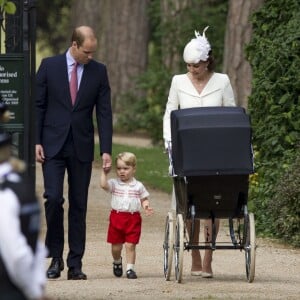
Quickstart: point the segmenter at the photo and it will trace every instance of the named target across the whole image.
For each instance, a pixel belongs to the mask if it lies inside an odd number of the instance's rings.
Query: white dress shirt
[[[66,56],[68,71],[68,76],[70,82],[71,77],[71,73],[75,63],[75,61],[71,54],[70,55],[70,50],[69,48],[66,54]],[[83,64],[78,64],[77,67],[77,78],[78,90],[79,88],[84,68]]]

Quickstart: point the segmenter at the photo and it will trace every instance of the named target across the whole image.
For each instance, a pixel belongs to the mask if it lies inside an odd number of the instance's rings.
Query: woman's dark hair
[[[210,50],[208,54],[209,57],[208,58],[209,65],[208,63],[207,68],[209,71],[214,71],[216,63],[215,64],[215,60],[212,54],[212,50]]]

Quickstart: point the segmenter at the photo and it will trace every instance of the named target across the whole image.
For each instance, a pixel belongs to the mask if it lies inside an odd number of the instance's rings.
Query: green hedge
[[[282,239],[286,242],[299,247],[300,245],[300,176],[300,150],[296,155],[295,161],[287,171],[278,179],[278,184],[275,188],[275,192],[274,197],[272,202],[271,211],[272,219],[274,220],[273,227],[276,236]]]
[[[299,74],[300,66],[300,2],[296,0],[270,0],[265,2],[261,9],[253,15],[253,35],[250,43],[246,49],[247,57],[252,67],[253,76],[252,87],[252,93],[249,99],[249,112],[251,116],[253,131],[253,142],[256,155],[257,184],[252,186],[250,195],[254,205],[258,231],[270,235],[286,239],[286,233],[277,231],[279,227],[278,221],[286,219],[281,211],[280,220],[272,208],[278,192],[277,187],[281,186],[287,170],[293,169],[295,153],[299,150],[298,146],[300,134],[300,108],[299,104],[300,86],[300,78]],[[291,194],[285,193],[285,202],[291,204]],[[297,218],[285,215],[292,222]],[[292,206],[284,212],[293,212]],[[291,188],[295,185],[290,184]],[[273,226],[276,222],[277,226]]]

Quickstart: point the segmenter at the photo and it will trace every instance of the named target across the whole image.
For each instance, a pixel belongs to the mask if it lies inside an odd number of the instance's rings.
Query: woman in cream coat
[[[195,31],[196,38],[194,38],[185,46],[183,58],[187,65],[187,73],[173,76],[163,121],[163,135],[166,147],[169,147],[171,140],[170,115],[173,110],[197,107],[222,106],[235,106],[234,94],[228,75],[214,72],[214,59],[212,55],[211,47],[205,35],[206,27],[201,35]],[[197,248],[191,251],[192,259],[191,275],[196,276],[201,276],[205,278],[209,278],[213,277],[212,264],[212,250],[206,249],[203,261],[202,263],[200,252]],[[196,219],[193,243],[199,243],[200,221]],[[205,220],[205,228],[207,228],[211,237],[212,227],[211,220]],[[176,204],[174,190],[173,188],[172,207],[174,209]],[[219,220],[215,221],[217,233],[219,226]]]

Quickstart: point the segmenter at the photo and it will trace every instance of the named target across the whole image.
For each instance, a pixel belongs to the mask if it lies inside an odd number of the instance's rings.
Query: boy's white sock
[[[134,264],[127,264],[127,268],[126,271],[131,270],[129,269],[134,270]]]
[[[123,263],[122,262],[122,258],[121,256],[118,260],[114,260],[114,263],[119,264]]]

